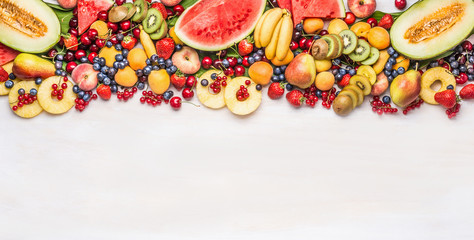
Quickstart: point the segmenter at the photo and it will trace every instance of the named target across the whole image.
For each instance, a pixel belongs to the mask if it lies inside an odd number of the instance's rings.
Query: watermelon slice
[[[324,18],[345,18],[345,8],[343,0],[292,0],[291,2],[292,10],[293,20],[295,27],[299,23],[305,18],[311,17]]]
[[[5,44],[0,43],[0,66],[1,66],[9,62],[13,61],[20,52],[9,47],[4,45]]]
[[[291,6],[291,0],[277,0],[279,7],[283,9],[287,9],[291,14],[292,7]]]
[[[261,16],[265,8],[266,0],[201,0],[185,10],[179,18],[175,26],[175,32],[179,39],[189,46],[199,50],[214,51],[225,49],[239,42],[251,33],[254,29],[260,16]]]
[[[92,23],[98,19],[97,14],[101,11],[106,11],[112,7],[115,1],[112,0],[78,0],[78,28],[79,34],[83,33],[89,28]]]

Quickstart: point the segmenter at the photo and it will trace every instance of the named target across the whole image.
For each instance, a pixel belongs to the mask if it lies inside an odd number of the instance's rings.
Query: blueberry
[[[463,49],[462,45],[460,45],[456,47],[456,51],[459,53],[462,53],[464,49]]]
[[[175,65],[174,65],[170,67],[170,69],[172,73],[176,73],[178,69]]]
[[[84,97],[85,93],[84,91],[80,90],[77,94],[78,98],[82,99]]]
[[[116,81],[112,79],[111,80],[111,85],[117,85]]]
[[[396,71],[398,70],[392,70],[391,76],[394,78],[395,78],[400,74]]]
[[[157,65],[154,65],[152,68],[152,70],[158,70],[161,68]]]
[[[347,73],[346,69],[341,68],[340,67],[339,72],[342,76],[346,74]]]
[[[286,70],[287,67],[288,66],[284,65],[280,67],[282,72],[284,73]]]
[[[123,50],[122,48],[122,55],[125,57],[127,57],[129,52],[129,50],[124,48]]]
[[[436,60],[435,62],[431,62],[430,65],[431,68],[433,68],[438,66],[438,62]]]
[[[147,65],[151,65],[152,63],[150,59],[146,59],[146,61],[145,61]]]
[[[122,54],[118,54],[116,55],[115,56],[115,60],[118,61],[122,61],[124,58]]]
[[[388,81],[391,82],[393,81],[394,77],[390,75],[389,77],[388,75]]]
[[[14,82],[11,80],[7,80],[6,82],[5,80],[4,86],[9,89],[13,87],[14,86]]]
[[[349,74],[352,76],[356,75],[357,71],[355,69],[351,69],[350,71],[349,69]]]
[[[208,85],[209,84],[208,80],[204,79],[202,80],[200,81],[202,82],[200,82],[203,87],[204,85],[204,87]]]
[[[123,63],[125,62],[119,62],[118,67],[119,65],[119,69],[123,69],[127,66]]]
[[[137,87],[139,90],[143,90],[145,87],[145,83],[141,82],[140,81],[137,85]]]
[[[62,61],[56,61],[55,64],[54,63],[56,69],[62,69],[63,63]]]
[[[385,68],[384,73],[387,77],[391,75],[392,73],[392,71],[387,69],[386,70]]]
[[[37,89],[33,88],[31,89],[30,90],[30,95],[34,96],[37,95]]]
[[[391,98],[388,96],[384,96],[382,99],[382,100],[385,104],[389,104],[391,102]]]
[[[238,58],[237,61],[238,64],[242,64],[243,60],[242,58]]]
[[[391,70],[393,68],[393,64],[392,63],[391,64],[389,60],[385,65],[385,70]]]
[[[262,58],[260,55],[256,55],[258,56],[255,56],[255,62],[257,62],[263,59]]]
[[[339,73],[338,72],[335,76],[335,80],[340,81],[343,77],[344,76]]]
[[[292,86],[294,85],[292,85],[288,83],[288,85],[287,83],[285,87],[287,91],[292,91],[294,87]]]
[[[106,77],[106,75],[100,72],[97,74],[97,78],[100,82],[101,81]]]
[[[251,66],[254,62],[255,64],[255,58],[253,57],[249,57],[248,60],[248,62]]]
[[[163,98],[166,100],[168,100],[172,98],[174,94],[174,92],[172,91],[167,91],[163,94]]]
[[[125,58],[122,62],[126,65],[124,66],[128,66],[129,65],[129,61],[126,59]]]
[[[468,60],[471,64],[474,64],[474,55],[471,55]]]
[[[107,77],[106,76],[103,80],[103,83],[106,85],[110,85],[111,83],[111,79]]]
[[[137,71],[136,69],[136,73],[137,77],[140,77],[144,75],[143,72],[143,70],[142,69],[138,69]]]
[[[179,51],[184,47],[180,44],[176,44],[175,47],[175,51]]]
[[[388,62],[392,64],[393,65],[397,63],[396,58],[392,57],[391,56],[388,60]]]
[[[79,89],[78,85],[74,85],[73,88],[73,92],[77,94],[78,93],[80,92],[80,87]]]
[[[257,84],[256,86],[256,90],[259,91],[261,91],[263,87],[262,86],[261,84]]]
[[[474,74],[468,74],[468,79],[469,81],[473,81],[474,79]]]
[[[454,88],[454,86],[450,84],[450,86],[449,84],[446,88],[450,90],[453,90]]]
[[[301,32],[302,30],[303,32],[303,27],[302,23],[298,23],[295,28],[296,30]]]
[[[395,58],[399,57],[399,53],[395,52],[395,53],[391,56]]]
[[[15,74],[11,73],[10,73],[8,77],[10,78],[8,79],[15,80],[16,78]]]
[[[333,61],[333,65],[339,66],[341,64],[341,60],[339,59],[334,59]]]
[[[461,65],[459,68],[459,71],[465,73],[467,71],[467,67],[465,65]]]
[[[259,49],[257,52],[258,55],[262,57],[263,56],[266,54],[264,53],[263,49]]]
[[[302,52],[298,51],[295,51],[294,54],[294,56],[296,56],[300,54]]]
[[[117,74],[117,69],[115,68],[110,68],[108,72],[108,75],[113,76],[111,77],[115,76],[116,72]]]
[[[94,63],[93,65],[93,69],[96,71],[99,71],[101,67],[98,63]]]
[[[25,94],[25,90],[22,88],[21,87],[18,91],[19,96],[20,95],[24,95]]]
[[[279,81],[279,77],[276,75],[274,75],[271,77],[271,81],[274,82],[278,82]]]
[[[159,65],[163,65],[161,64],[165,65],[165,59],[163,58],[158,58],[157,64],[158,63]]]
[[[42,83],[42,79],[40,78],[36,78],[35,80],[35,84],[38,85],[40,85]]]
[[[225,60],[222,60],[222,65],[226,68],[228,68],[230,65],[229,61],[227,59],[223,59]]]
[[[170,67],[174,64],[173,63],[171,59],[167,59],[165,62],[166,67]]]
[[[279,80],[280,81],[285,81],[285,74],[281,74],[278,76]]]
[[[107,74],[109,69],[107,66],[103,66],[100,71],[105,74]]]
[[[211,75],[211,79],[214,80],[217,78],[217,74],[215,73],[214,73]]]
[[[113,68],[114,68],[118,69],[119,67],[119,62],[115,61],[113,64]]]
[[[395,51],[393,47],[389,47],[387,50],[387,52],[391,57],[395,52]]]
[[[106,44],[107,47],[110,48],[113,46],[113,43],[109,41],[107,41]]]
[[[150,57],[151,62],[156,63],[157,63],[159,58],[158,55],[154,54]]]
[[[452,62],[456,60],[456,59],[455,55],[452,55],[448,58],[448,62]]]
[[[116,44],[115,47],[115,48],[117,51],[121,51],[123,48],[120,44]]]
[[[122,41],[124,39],[124,35],[122,33],[118,33],[116,36],[116,37],[118,41]]]
[[[60,54],[59,54],[57,55],[56,55],[55,59],[58,61],[64,61],[64,55]]]
[[[110,86],[111,90],[112,93],[116,93],[118,89],[117,85],[112,85]]]
[[[452,72],[453,75],[458,76],[460,73],[459,69],[453,69]]]
[[[322,96],[322,91],[321,90],[317,90],[316,92],[316,96],[319,98],[323,97]]]
[[[333,75],[339,74],[338,73],[339,70],[338,69],[334,69],[330,70]]]
[[[87,93],[87,94],[84,95],[83,98],[84,101],[89,101],[91,97],[91,95]]]
[[[148,75],[147,76],[151,73],[152,69],[150,66],[148,66],[144,68],[143,71],[144,75]]]
[[[101,59],[100,57],[98,62],[101,66],[105,66],[106,62],[105,58],[101,57]]]
[[[99,63],[99,58],[98,57],[94,57],[93,59],[93,63]]]
[[[405,71],[406,70],[402,67],[399,67],[397,70],[397,71],[399,74],[403,74]]]
[[[459,67],[459,63],[457,61],[454,61],[450,62],[451,67],[454,68],[458,68]]]
[[[321,38],[322,37],[318,35],[314,35],[316,36],[313,36],[313,40],[317,40]]]
[[[341,91],[337,91],[335,94],[336,98],[340,93]]]
[[[57,69],[55,72],[55,75],[60,76],[61,74],[61,70]]]
[[[278,75],[282,73],[282,72],[280,67],[275,67],[273,73],[276,75]]]
[[[474,74],[474,68],[471,67],[467,69],[467,73],[470,74]]]
[[[168,74],[168,75],[172,75],[173,74],[170,67],[168,67],[165,69]]]

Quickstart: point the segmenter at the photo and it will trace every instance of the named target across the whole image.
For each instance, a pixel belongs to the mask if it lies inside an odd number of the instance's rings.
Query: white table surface
[[[372,113],[367,103],[347,117],[341,118],[321,107],[294,109],[283,99],[272,101],[266,98],[266,89],[264,100],[256,113],[247,117],[237,117],[225,109],[217,111],[185,105],[178,111],[173,111],[168,105],[156,108],[140,105],[138,95],[125,104],[114,99],[108,102],[94,101],[82,114],[73,110],[61,116],[52,116],[45,113],[31,120],[19,119],[8,109],[7,97],[0,97],[1,135],[3,140],[0,146],[0,240],[28,240],[177,239],[267,239],[440,240],[474,239],[474,174],[473,139],[474,102],[464,102],[456,120],[448,120],[442,108],[426,105],[406,116],[379,116]],[[394,12],[393,1],[379,1],[378,9]]]

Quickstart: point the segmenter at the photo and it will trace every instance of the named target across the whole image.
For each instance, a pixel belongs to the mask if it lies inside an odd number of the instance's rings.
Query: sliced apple
[[[8,95],[11,89],[5,87],[5,82],[0,82],[0,96],[7,95]],[[9,74],[12,72],[13,62],[11,62],[2,66],[5,71]],[[20,81],[17,79],[11,81],[15,82],[13,83],[15,84]]]
[[[54,76],[48,78],[44,80],[38,90],[38,101],[42,108],[47,112],[53,114],[61,114],[66,112],[70,110],[74,106],[75,102],[76,95],[73,91],[73,85],[70,80],[65,82],[63,77]],[[64,90],[63,99],[59,100],[55,97],[51,96],[52,88],[52,84],[57,84],[61,88],[62,83],[66,83],[68,87]]]
[[[225,89],[225,102],[229,110],[233,113],[239,115],[247,115],[253,112],[260,106],[262,99],[262,92],[256,89],[257,84],[250,79],[251,78],[245,77],[237,77],[230,81]],[[237,98],[236,94],[242,85],[247,87],[247,90],[250,96],[246,100],[240,101]],[[251,84],[247,85],[244,83],[248,80],[250,80]]]
[[[196,88],[196,92],[199,100],[204,106],[214,109],[218,109],[223,108],[226,104],[224,98],[224,89],[223,89],[218,93],[217,94],[213,93],[211,89],[208,87],[215,81],[211,79],[211,75],[215,73],[219,76],[225,76],[222,71],[216,70],[210,70],[206,72],[200,77],[199,77]],[[202,80],[207,80],[208,85],[204,86],[202,85]]]
[[[19,96],[18,91],[21,88],[25,90],[25,93],[29,93],[31,89],[36,88],[37,88],[37,86],[34,81],[27,80],[29,81],[21,81],[15,84],[12,88],[9,94],[9,104],[11,109],[12,107],[17,105]],[[44,110],[38,102],[38,100],[37,100],[30,104],[24,105],[20,108],[13,112],[19,116],[25,118],[32,118],[36,116]]]

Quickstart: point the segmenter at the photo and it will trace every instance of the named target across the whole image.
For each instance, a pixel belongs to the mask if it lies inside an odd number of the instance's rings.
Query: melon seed
[[[9,0],[0,0],[0,22],[7,25],[9,27],[30,37],[37,37],[35,38],[43,37],[48,31],[47,27],[41,20],[37,18],[32,14],[18,6],[14,3]]]
[[[433,38],[442,33],[450,28],[458,21],[461,19],[465,12],[465,8],[464,4],[455,3],[448,6],[444,7],[433,13],[424,18],[420,21],[408,29],[404,35],[404,38],[409,40],[410,43],[417,43],[429,39]]]

